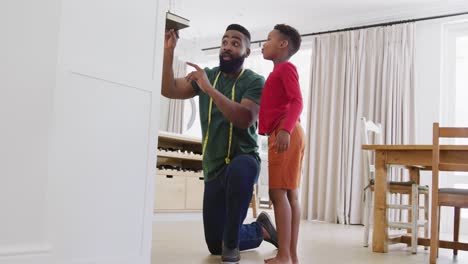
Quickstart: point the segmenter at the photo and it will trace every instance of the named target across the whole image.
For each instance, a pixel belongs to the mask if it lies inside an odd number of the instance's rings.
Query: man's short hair
[[[301,36],[298,31],[294,28],[288,25],[284,24],[279,24],[275,25],[274,29],[277,30],[287,38],[289,43],[288,45],[289,49],[288,47],[289,56],[293,56],[299,49],[301,44]]]
[[[244,27],[238,24],[230,24],[226,29],[226,31],[230,30],[234,30],[240,32],[244,35],[246,39],[247,45],[248,46],[250,45],[251,37],[250,32]]]

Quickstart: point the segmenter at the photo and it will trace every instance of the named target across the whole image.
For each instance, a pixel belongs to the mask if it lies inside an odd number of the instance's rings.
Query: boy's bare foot
[[[297,256],[293,257],[291,257],[292,264],[299,264],[299,260]],[[268,261],[270,261],[275,258],[267,258],[269,259],[265,259],[264,262],[267,263],[271,263]]]
[[[265,260],[265,263],[270,264],[292,264],[294,263],[290,260],[292,259],[280,259],[277,255],[276,257],[268,259]]]

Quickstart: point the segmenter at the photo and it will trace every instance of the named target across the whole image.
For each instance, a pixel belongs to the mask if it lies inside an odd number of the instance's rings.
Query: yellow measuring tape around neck
[[[208,122],[207,129],[203,145],[202,154],[203,156],[205,153],[206,147],[208,142],[210,126],[211,122],[212,106],[213,99],[210,97],[209,107],[208,118]],[[228,164],[230,163],[230,156],[232,141],[233,128],[233,124],[231,121],[230,123],[228,147],[228,149],[227,154],[225,159],[225,163]],[[239,79],[242,75],[244,73],[245,69],[243,69],[236,79],[231,90],[231,101],[235,101],[235,90],[236,84]],[[219,71],[215,78],[213,85],[213,88],[216,89],[216,87],[221,71]]]

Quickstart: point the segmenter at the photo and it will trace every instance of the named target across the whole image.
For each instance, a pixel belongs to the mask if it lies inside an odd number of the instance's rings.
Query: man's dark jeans
[[[263,240],[261,226],[256,222],[249,224],[243,224],[247,213],[252,196],[254,183],[257,181],[260,169],[260,163],[253,155],[240,155],[232,159],[224,173],[220,175],[215,179],[205,183],[203,206],[203,215],[205,238],[209,251],[213,254],[220,255],[222,250],[222,240],[225,246],[232,249],[237,247],[241,250],[245,250],[255,248],[259,246]]]

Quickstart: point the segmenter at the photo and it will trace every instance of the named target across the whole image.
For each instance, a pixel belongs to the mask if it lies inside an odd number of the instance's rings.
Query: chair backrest
[[[468,127],[440,127],[438,123],[433,123],[433,144],[432,157],[433,187],[436,191],[438,189],[439,179],[439,171],[468,171],[468,164],[444,163],[440,163],[440,138],[468,138]]]
[[[369,120],[368,120],[364,117],[361,118],[362,122],[362,143],[363,145],[372,144],[382,144],[383,140],[382,127],[380,123],[375,123]],[[369,133],[373,133],[374,135],[374,143],[371,143],[369,137]]]
[[[372,122],[372,121],[367,120],[363,116],[361,119],[361,139],[362,145],[377,144],[382,144],[383,140],[382,129],[381,124]],[[373,180],[373,174],[375,170],[375,167],[372,160],[372,151],[367,150],[363,150],[363,154],[365,174],[368,172],[368,178]],[[373,139],[374,143],[371,143],[370,134],[373,134]]]

